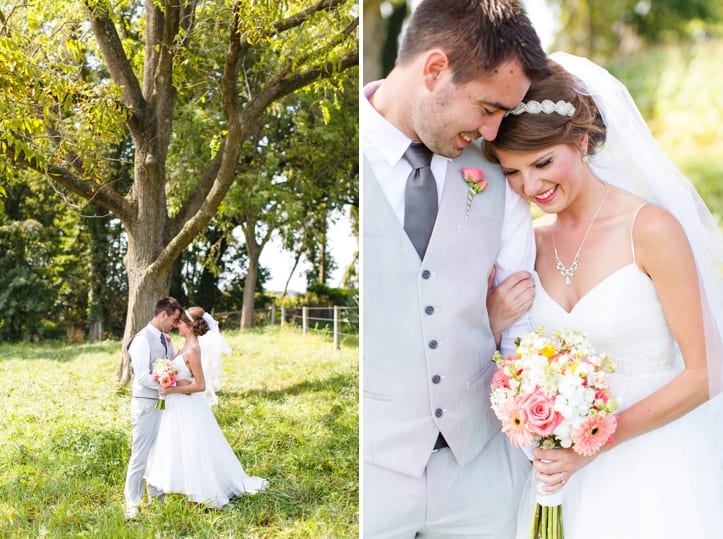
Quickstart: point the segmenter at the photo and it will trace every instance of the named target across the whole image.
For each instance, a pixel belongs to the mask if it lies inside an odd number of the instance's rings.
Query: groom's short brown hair
[[[182,311],[183,308],[179,302],[174,298],[169,296],[159,299],[156,304],[154,313],[154,317],[162,312],[166,312],[169,316],[173,315],[177,311]]]
[[[531,80],[538,80],[550,74],[539,38],[519,0],[423,0],[412,13],[403,36],[398,54],[397,63],[403,64],[426,51],[436,48],[443,50],[449,59],[454,82],[460,84],[474,80],[506,61],[518,59],[526,76]]]

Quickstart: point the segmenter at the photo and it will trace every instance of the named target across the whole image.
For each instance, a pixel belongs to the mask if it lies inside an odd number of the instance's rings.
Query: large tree
[[[6,97],[0,106],[0,154],[6,158],[1,165],[8,175],[19,164],[43,175],[66,195],[90,200],[113,213],[123,224],[128,242],[125,263],[128,276],[128,299],[125,340],[146,323],[157,299],[168,293],[174,261],[213,217],[235,178],[249,139],[258,134],[264,111],[275,102],[313,82],[334,77],[341,71],[358,64],[357,5],[354,0],[212,0],[81,1],[53,0],[44,3],[15,5],[0,3],[0,60],[6,68],[0,76]],[[191,136],[187,123],[195,121],[193,110],[204,130],[193,135],[209,141],[209,155],[200,168],[180,177],[168,177],[166,167],[170,155],[184,156],[184,141],[179,135]],[[129,132],[133,142],[133,182],[126,192],[107,180],[107,148]],[[174,181],[189,185],[185,197],[170,206],[166,191]],[[119,371],[121,382],[129,380],[127,356],[123,354]]]

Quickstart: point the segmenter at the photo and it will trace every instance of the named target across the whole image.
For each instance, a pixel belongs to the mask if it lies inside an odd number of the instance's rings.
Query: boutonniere
[[[484,171],[477,168],[462,168],[461,170],[464,181],[468,184],[467,202],[466,204],[465,219],[468,218],[474,196],[484,191],[488,184],[488,181],[484,179]]]

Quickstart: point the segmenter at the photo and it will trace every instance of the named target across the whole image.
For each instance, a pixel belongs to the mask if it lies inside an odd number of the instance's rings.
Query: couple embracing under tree
[[[127,471],[125,490],[125,518],[132,519],[138,515],[146,483],[149,498],[161,501],[166,493],[179,493],[185,495],[189,502],[215,509],[223,508],[232,497],[255,493],[268,487],[266,479],[247,475],[221,431],[210,407],[217,400],[215,395],[220,377],[220,355],[226,345],[218,330],[217,322],[200,307],[183,308],[173,297],[158,299],[152,320],[132,340],[128,347],[133,373],[131,404],[132,449]],[[175,327],[184,341],[179,351],[175,352],[169,333]],[[158,365],[164,365],[171,385],[159,382]]]

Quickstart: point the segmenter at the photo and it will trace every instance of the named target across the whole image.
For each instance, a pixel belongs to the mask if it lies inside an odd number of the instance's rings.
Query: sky
[[[358,248],[357,240],[352,234],[349,220],[348,217],[339,220],[329,231],[329,249],[339,268],[333,272],[328,282],[330,286],[336,287],[340,286],[344,269],[350,264],[353,258],[353,254]],[[266,289],[272,291],[282,291],[286,281],[293,265],[293,258],[291,254],[283,251],[279,240],[276,236],[263,250],[260,259],[260,263],[270,270],[271,278],[266,284]],[[544,0],[522,0],[527,12],[541,39],[543,46],[547,51],[551,44],[554,25],[554,17]],[[289,291],[305,292],[306,288],[306,281],[304,272],[310,268],[308,262],[302,260],[295,272],[289,285]],[[413,5],[419,2],[413,1]]]
[[[338,265],[338,269],[332,273],[327,283],[330,287],[340,287],[344,269],[352,262],[354,252],[358,250],[357,239],[352,234],[350,221],[348,217],[344,217],[329,229],[329,251]],[[293,256],[281,249],[278,237],[274,237],[264,249],[260,257],[260,264],[270,270],[271,277],[265,284],[265,289],[269,291],[282,291],[293,265]],[[302,259],[289,285],[289,291],[305,292],[306,288],[305,271],[311,267],[306,260]]]
[[[553,52],[548,49],[552,44],[555,22],[554,15],[548,6],[545,0],[523,0],[523,4],[537,32],[540,37],[542,46],[548,52]]]

